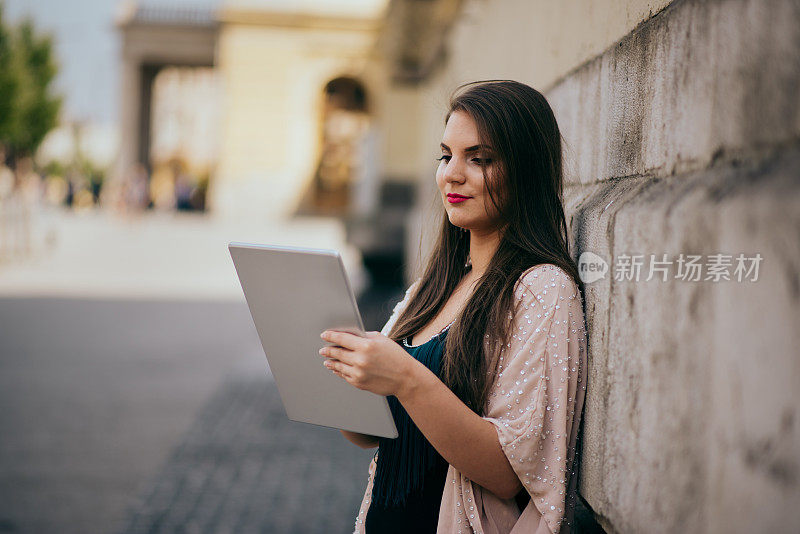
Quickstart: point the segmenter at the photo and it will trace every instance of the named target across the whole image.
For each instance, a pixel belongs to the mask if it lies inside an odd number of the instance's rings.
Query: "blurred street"
[[[360,449],[346,441],[338,431],[287,420],[226,248],[227,241],[290,242],[345,250],[338,224],[322,218],[260,229],[255,225],[223,226],[203,216],[145,214],[129,222],[98,213],[82,214],[50,213],[55,233],[52,248],[39,250],[29,259],[0,265],[0,499],[0,532],[351,532],[365,484],[371,451]],[[388,302],[378,308],[388,316]]]
[[[170,212],[149,212],[123,216],[96,210],[79,212],[48,206],[33,216],[30,244],[31,255],[9,260],[0,255],[0,296],[75,296],[97,298],[155,299],[208,299],[245,302],[227,246],[232,241],[338,249],[341,253],[356,293],[365,283],[358,250],[345,244],[345,233],[342,223],[332,218],[312,217],[263,222],[218,220],[202,213]]]

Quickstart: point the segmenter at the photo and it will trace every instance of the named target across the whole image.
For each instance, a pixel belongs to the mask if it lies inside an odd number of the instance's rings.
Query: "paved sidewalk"
[[[194,533],[348,533],[352,531],[367,479],[369,462],[375,451],[360,449],[345,439],[338,430],[290,421],[286,418],[275,383],[260,376],[237,375],[228,380],[212,398],[159,473],[151,488],[133,511],[129,525],[122,531],[126,534],[187,532]]]
[[[119,301],[108,299],[0,298],[0,479],[0,532],[105,533],[121,529],[130,508],[197,416],[198,412],[231,373],[246,373],[266,379],[269,369],[245,304],[231,302],[143,301]]]
[[[36,223],[37,235],[48,235],[48,239],[36,238],[31,257],[0,261],[0,296],[31,296],[157,300],[183,299],[243,301],[242,291],[226,245],[232,241],[336,249],[341,252],[349,276],[357,294],[366,282],[359,251],[346,243],[343,223],[333,218],[298,218],[290,220],[220,220],[204,214],[147,212],[134,217],[123,217],[101,210],[81,213],[51,208],[40,213]]]
[[[348,252],[339,222],[313,218],[284,223],[221,222],[192,214],[149,214],[137,220],[122,220],[97,211],[88,214],[56,213],[42,225],[56,231],[54,248],[38,248],[32,258],[0,262],[0,485],[0,531],[77,533],[140,532],[351,532],[372,453],[348,443],[338,431],[289,421],[283,412],[227,250],[228,241],[295,244],[341,250],[357,285],[359,255]],[[368,329],[379,329],[402,290],[379,287],[358,301]]]

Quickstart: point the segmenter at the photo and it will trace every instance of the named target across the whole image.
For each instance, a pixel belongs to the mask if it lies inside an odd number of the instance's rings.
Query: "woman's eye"
[[[492,162],[491,158],[483,158],[485,159],[477,158],[472,158],[471,162],[472,161],[478,164],[479,165],[487,165]],[[450,157],[446,154],[442,154],[442,157],[438,158],[436,158],[436,161],[450,161]]]
[[[479,165],[485,165],[490,164],[492,160],[489,158],[483,158],[485,159],[477,158],[472,158],[471,161]],[[443,155],[439,158],[436,158],[437,161],[449,161],[451,157],[450,155]]]

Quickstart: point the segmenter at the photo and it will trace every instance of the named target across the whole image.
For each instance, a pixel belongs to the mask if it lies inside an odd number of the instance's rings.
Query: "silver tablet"
[[[325,329],[338,329],[364,336],[363,323],[339,253],[335,250],[313,249],[240,243],[232,242],[228,247],[253,320],[287,415],[290,420],[396,439],[398,435],[386,397],[355,388],[323,365],[324,357],[317,352],[321,347],[330,344],[319,337]]]

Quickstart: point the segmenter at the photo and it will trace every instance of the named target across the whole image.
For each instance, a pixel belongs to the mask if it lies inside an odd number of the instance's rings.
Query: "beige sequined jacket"
[[[484,418],[495,425],[502,449],[531,499],[521,512],[514,499],[502,499],[465,477],[450,465],[440,508],[437,533],[534,534],[570,534],[576,487],[573,464],[577,435],[585,396],[587,345],[582,299],[577,286],[569,275],[556,265],[543,264],[527,269],[514,289],[518,310],[513,318],[515,331],[511,342],[503,348],[494,385],[488,400]],[[375,457],[369,465],[367,485],[356,521],[354,534],[363,534],[365,520],[370,502],[376,463]],[[418,283],[418,279],[407,290],[381,332],[387,336]]]

